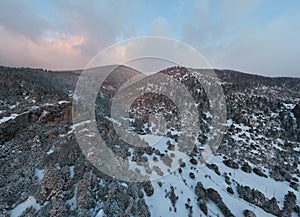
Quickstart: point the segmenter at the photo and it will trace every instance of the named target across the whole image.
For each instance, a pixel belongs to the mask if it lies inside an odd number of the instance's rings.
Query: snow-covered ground
[[[206,166],[193,165],[187,160],[185,161],[186,165],[180,174],[178,169],[167,175],[151,182],[154,188],[154,194],[149,197],[145,196],[146,202],[150,209],[152,216],[188,216],[189,211],[186,207],[186,204],[193,207],[193,216],[204,215],[198,206],[197,199],[195,195],[195,185],[200,181],[206,189],[211,188],[215,189],[220,195],[226,205],[235,216],[243,216],[243,211],[247,209],[252,211],[258,216],[274,216],[262,209],[240,198],[236,189],[237,183],[244,186],[248,186],[263,193],[268,200],[274,197],[277,199],[279,208],[282,209],[285,195],[291,190],[297,197],[297,205],[300,205],[300,193],[294,189],[290,187],[288,181],[279,182],[270,177],[267,178],[259,176],[254,173],[247,173],[239,169],[233,169],[226,166],[223,162],[223,156],[214,156],[210,163],[217,165],[221,174],[220,176]],[[233,125],[235,129],[239,129],[238,133],[232,135],[232,138],[237,141],[241,140],[246,142],[246,139],[239,136],[245,135],[249,139],[247,142],[257,144],[256,137],[260,138],[271,139],[267,138],[262,135],[255,135],[249,132],[250,127],[240,124],[235,124],[232,120],[228,120],[226,125],[229,127]],[[143,135],[142,138],[154,147],[163,153],[166,149],[166,142],[173,139],[165,137],[161,137],[153,135]],[[221,211],[212,201],[207,201],[208,214],[214,216],[218,215],[222,216]],[[172,185],[174,187],[174,191],[178,198],[175,205],[176,211],[172,205],[171,200],[166,196]],[[228,174],[232,182],[230,186],[235,191],[233,195],[227,192],[228,185],[225,181],[224,173]],[[283,149],[274,142],[274,148]],[[194,173],[196,178],[190,178],[190,173]],[[283,142],[279,138],[277,142],[283,145]],[[170,144],[176,144],[173,140]],[[298,151],[297,147],[294,151]],[[252,166],[251,162],[247,162]]]
[[[10,116],[4,117],[0,119],[0,124],[1,124],[10,120],[16,119],[15,118],[19,115],[17,114],[11,114]]]
[[[105,217],[106,216],[102,208],[96,215],[95,217]]]
[[[199,216],[200,214],[204,215],[200,209],[198,208],[197,199],[195,195],[195,185],[200,181],[206,189],[211,188],[215,189],[221,196],[224,202],[235,216],[243,216],[242,212],[246,209],[253,211],[258,216],[274,216],[271,214],[267,213],[263,210],[243,200],[236,195],[231,195],[226,191],[227,185],[224,180],[224,176],[218,176],[214,171],[209,169],[206,167],[197,167],[189,162],[186,162],[186,166],[180,175],[178,170],[158,180],[152,182],[154,189],[154,194],[149,197],[145,197],[146,202],[150,208],[152,216],[188,216],[189,211],[185,206],[186,203],[193,207],[193,216]],[[281,196],[281,200],[288,190],[291,190],[286,183],[278,183],[271,179],[267,179],[251,174],[247,174],[240,170],[234,171],[229,171],[227,167],[223,163],[218,164],[220,171],[232,172],[233,178],[243,185],[249,185],[253,188],[260,190],[264,193],[267,188],[267,197],[271,198],[275,188],[277,189],[276,196]],[[175,212],[170,200],[166,195],[172,185],[175,189],[175,193],[178,197],[176,204],[176,212]],[[218,213],[221,217],[222,215],[220,211],[213,202],[210,201],[207,205],[209,214],[214,216]],[[188,174],[191,172],[195,173],[196,177],[195,179],[191,179]],[[214,161],[216,164],[222,158],[218,157]],[[159,186],[158,181],[163,183],[162,187]],[[188,198],[191,201],[188,203]]]
[[[17,217],[21,215],[23,211],[30,207],[31,206],[37,210],[41,209],[40,208],[40,206],[36,201],[36,200],[33,196],[29,196],[27,200],[22,203],[18,205],[12,210],[11,211],[11,217]]]
[[[250,187],[258,190],[264,193],[265,196],[270,199],[274,197],[278,200],[279,204],[278,203],[279,207],[283,207],[284,196],[290,191],[294,192],[295,195],[300,199],[300,193],[295,190],[294,189],[289,187],[289,183],[285,181],[283,182],[276,181],[273,179],[269,177],[269,178],[262,177],[254,174],[255,173],[248,173],[244,172],[240,169],[234,169],[227,167],[222,163],[223,159],[221,156],[217,156],[213,158],[212,163],[218,164],[219,170],[220,171],[222,175],[224,172],[233,174],[231,178],[238,182],[240,184],[244,186],[250,186]],[[216,179],[220,178],[216,176],[216,174],[212,174],[215,178]],[[296,201],[300,206],[300,200]]]
[[[46,171],[35,168],[35,175],[38,179],[39,182],[43,179],[45,172]]]
[[[70,207],[70,210],[75,210],[77,207],[77,198],[76,200],[77,196],[77,187],[75,187],[74,194],[72,198],[66,201],[66,205],[67,203]]]

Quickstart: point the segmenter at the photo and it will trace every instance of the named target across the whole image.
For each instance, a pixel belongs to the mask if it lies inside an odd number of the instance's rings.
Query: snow
[[[27,200],[22,203],[18,205],[12,210],[11,211],[11,217],[17,217],[21,215],[23,211],[24,211],[31,206],[35,208],[37,210],[41,209],[40,208],[40,206],[36,201],[36,200],[33,196],[29,196]]]
[[[122,124],[118,121],[108,116],[103,117],[110,121],[114,124],[117,124],[117,126],[122,126]]]
[[[10,109],[12,109],[16,108],[19,104],[20,103],[17,103],[14,105],[9,106]]]
[[[228,119],[226,123],[226,126],[229,127],[233,124],[233,120],[232,119]]]
[[[217,206],[216,204],[210,201],[208,201],[206,205],[207,205],[208,211],[207,216],[223,216],[222,212],[221,211]]]
[[[206,118],[212,118],[212,114],[209,112],[207,112],[203,114],[207,115],[206,116]]]
[[[19,115],[17,114],[11,114],[10,116],[1,118],[0,120],[0,124],[1,124],[10,120],[14,119]]]
[[[76,201],[77,193],[77,188],[76,186],[73,197],[70,199],[66,201],[66,204],[70,206],[70,210],[75,210],[77,207],[77,199]]]
[[[139,135],[140,138],[146,142],[151,146],[156,144],[160,141],[161,141],[163,137],[161,136],[154,135],[150,134],[147,134],[143,135]]]
[[[98,184],[102,187],[105,187],[106,186],[104,181],[102,180],[104,179],[101,179]]]
[[[95,217],[105,217],[106,216],[102,208],[96,215]]]
[[[165,164],[161,158],[158,162],[153,162],[153,158],[152,154],[150,157],[147,153],[145,153],[141,156],[148,158],[148,164],[147,162],[149,168],[153,168],[154,166],[159,168],[163,174],[168,174],[170,169],[170,167],[176,168],[178,164],[178,160],[181,158],[185,158],[187,156],[184,154],[179,154],[181,153],[177,150],[167,150],[168,144],[167,146],[167,141],[170,141],[171,144],[175,144],[175,141],[165,136],[145,135],[141,136],[141,138],[144,138],[149,139],[148,142],[151,143],[152,147],[158,150],[162,153],[167,153],[168,157],[169,156],[174,153],[174,159],[172,156],[172,160],[171,165]],[[146,171],[146,167],[143,165],[139,165],[134,162],[133,162],[129,164],[129,169],[132,170],[136,170],[140,171],[140,174],[145,175],[149,175]],[[132,156],[133,156],[135,152],[135,148],[129,147],[128,151],[130,152]],[[152,175],[156,177],[160,178],[162,174],[153,171]],[[153,140],[155,143],[155,140],[160,138],[160,140],[153,145]],[[177,149],[176,146],[175,149]]]
[[[281,144],[282,144],[283,146],[284,142],[282,139],[278,138],[277,137],[277,141]]]
[[[238,134],[234,134],[230,137],[234,140],[237,141],[241,141],[246,142],[246,139],[245,138],[241,138],[240,136],[242,133]]]
[[[196,199],[194,196],[194,192],[193,189],[190,189],[189,186],[183,184],[181,176],[176,175],[169,175],[164,177],[159,181],[163,182],[162,188],[158,186],[157,181],[152,182],[154,189],[154,194],[150,197],[145,196],[145,200],[150,210],[152,216],[177,216],[181,217],[184,216],[188,216],[188,211],[185,207],[185,203],[187,203],[188,198],[192,199],[189,205],[193,206],[193,216],[200,216],[200,214],[203,214],[198,207]],[[179,197],[176,203],[176,213],[174,210],[171,203],[170,199],[164,195],[166,195],[165,189],[169,192],[171,184],[177,189],[174,189],[175,194]],[[168,209],[172,207],[171,211]]]
[[[154,188],[154,194],[149,197],[145,196],[145,200],[149,207],[152,216],[188,216],[188,209],[185,208],[188,198],[192,201],[188,204],[193,207],[193,216],[200,216],[200,214],[204,215],[199,208],[197,203],[197,199],[195,195],[195,187],[198,181],[200,181],[206,189],[211,188],[215,189],[219,193],[227,207],[228,207],[235,216],[243,216],[243,210],[248,209],[253,211],[258,216],[273,216],[273,215],[264,211],[264,210],[249,203],[240,198],[236,191],[236,183],[232,182],[231,186],[236,194],[232,195],[226,191],[227,185],[223,176],[219,176],[212,170],[206,167],[202,167],[193,165],[190,162],[186,161],[186,165],[182,170],[182,175],[176,170],[170,174],[161,178],[162,179],[151,181]],[[217,164],[222,175],[225,171],[227,174],[231,173],[231,179],[233,179],[244,186],[249,186],[265,194],[266,198],[271,199],[274,195],[279,202],[279,206],[282,208],[284,196],[289,191],[293,191],[298,198],[299,193],[289,187],[287,182],[277,182],[271,178],[266,178],[258,176],[253,173],[246,173],[239,169],[235,170],[227,167],[223,164],[223,156],[215,156],[211,163]],[[176,205],[176,211],[175,213],[170,200],[166,195],[166,192],[170,191],[170,186],[174,186],[175,190],[174,191],[178,198]],[[218,207],[211,201],[207,203],[207,205],[209,214],[213,216],[221,213]],[[192,180],[189,176],[190,171],[194,173],[196,178]],[[162,187],[159,187],[158,183],[159,181],[163,183]],[[169,210],[171,206],[171,211]]]
[[[40,107],[36,105],[32,106],[30,110],[39,109]],[[24,113],[23,112],[23,114],[24,114]]]
[[[295,106],[295,104],[292,104],[288,103],[290,104],[284,103],[283,102],[283,106],[287,109],[293,109]]]
[[[52,103],[44,103],[43,106],[54,106],[54,104]]]
[[[242,124],[234,124],[235,128],[241,129],[242,131],[246,131],[250,130],[250,127],[246,126]]]
[[[299,192],[297,192],[293,189],[289,187],[289,183],[285,181],[283,182],[278,182],[271,178],[267,178],[261,177],[252,173],[246,173],[239,169],[235,170],[226,166],[222,163],[223,159],[221,156],[218,156],[213,158],[212,163],[213,163],[217,164],[222,175],[224,172],[231,173],[233,177],[231,177],[239,183],[244,186],[250,186],[250,187],[260,191],[268,198],[270,199],[274,196],[279,202],[279,207],[283,205],[284,197],[288,192],[288,191],[292,191],[297,195],[297,199],[299,196],[300,198]],[[217,176],[216,179],[218,178]]]
[[[180,135],[181,132],[173,129],[173,130],[170,131],[172,136],[176,135]]]
[[[65,101],[63,100],[58,102],[59,105],[71,103],[69,101]]]
[[[284,149],[283,149],[276,144],[273,144],[273,147],[276,148],[281,151],[284,151]],[[281,142],[281,144],[282,144],[282,143]]]
[[[76,166],[70,166],[70,178],[73,179],[74,175],[74,167]]]
[[[51,148],[47,153],[47,155],[49,155],[53,153],[54,152]]]
[[[128,188],[128,184],[127,184],[124,182],[122,182],[121,185],[122,186],[126,188]]]
[[[91,138],[96,136],[96,134],[88,129],[86,128],[83,129],[78,132],[83,133],[86,134],[84,135]]]
[[[44,175],[44,170],[40,170],[36,168],[35,169],[35,175],[38,179],[39,182],[43,179]]]
[[[77,127],[82,126],[86,124],[89,124],[93,121],[89,120],[84,121],[79,123],[74,124],[71,126],[70,127],[71,130],[66,133],[68,134],[61,134],[60,137],[65,137],[63,136],[69,135],[74,132],[74,131],[76,128]]]
[[[49,112],[45,110],[44,109],[41,115],[41,119],[42,118],[49,114]]]
[[[79,97],[80,98],[77,94],[73,93],[70,92],[69,96],[73,96],[73,100],[75,101],[79,101]]]

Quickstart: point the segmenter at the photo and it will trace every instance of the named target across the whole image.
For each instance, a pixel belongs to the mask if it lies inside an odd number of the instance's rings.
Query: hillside
[[[300,167],[300,78],[271,78],[228,70],[215,70],[218,79],[214,78],[222,88],[225,97],[224,114],[226,119],[219,131],[213,124],[213,114],[210,106],[219,101],[212,102],[196,77],[205,79],[206,71],[202,69],[188,69],[180,67],[170,68],[157,72],[174,78],[185,86],[195,101],[195,107],[199,115],[197,120],[187,120],[193,128],[199,121],[199,128],[193,149],[185,161],[175,162],[175,156],[184,127],[181,123],[180,112],[176,104],[162,94],[148,93],[137,98],[131,106],[127,117],[110,117],[111,102],[117,91],[123,84],[141,73],[126,66],[120,66],[113,72],[100,89],[96,102],[95,112],[98,129],[102,137],[114,153],[124,159],[139,163],[144,168],[151,162],[158,163],[167,168],[174,163],[179,163],[178,167],[157,179],[145,182],[126,182],[111,177],[98,170],[86,157],[77,141],[74,133],[76,129],[72,122],[72,104],[75,85],[82,71],[52,71],[37,69],[0,67],[0,216],[141,216],[249,216],[300,216],[300,195],[299,191]],[[114,125],[123,121],[130,130],[138,135],[140,143],[146,144],[145,148],[136,148],[118,136]],[[201,157],[205,152],[206,145],[214,141],[214,132],[221,133],[222,137],[218,141],[216,155],[202,166]],[[168,82],[159,80],[156,84],[147,83],[142,87],[146,90],[156,85],[161,91]],[[83,127],[84,134],[93,137],[93,133]],[[128,86],[137,91],[140,86]],[[165,118],[165,125],[159,124]]]

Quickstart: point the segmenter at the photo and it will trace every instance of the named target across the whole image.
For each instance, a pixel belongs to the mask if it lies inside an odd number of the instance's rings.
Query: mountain
[[[160,177],[142,182],[128,182],[112,177],[95,166],[84,152],[75,135],[76,130],[88,137],[95,137],[92,131],[72,122],[72,109],[78,99],[74,94],[77,82],[83,71],[54,71],[26,68],[13,68],[1,66],[0,72],[0,216],[161,216],[300,216],[300,196],[299,189],[300,167],[300,78],[271,78],[228,70],[214,70],[216,77],[212,76],[207,69],[191,69],[176,67],[165,69],[147,78],[143,77],[141,72],[125,66],[105,66],[94,70],[103,71],[114,69],[100,88],[96,99],[95,114],[98,131],[110,150],[121,159],[132,161],[145,170],[145,174],[157,173]],[[197,130],[196,141],[184,140],[183,144],[192,145],[186,159],[177,162],[176,156],[185,127],[184,122],[187,126]],[[111,116],[114,101],[120,100],[118,106],[124,105],[130,97],[135,97],[136,93],[141,93],[125,111],[128,117]],[[191,96],[192,101],[169,86],[169,80],[165,76],[169,77],[179,87],[184,86]],[[207,162],[202,162],[210,143],[217,147],[214,157]],[[137,140],[130,140],[119,135],[118,126],[137,136]],[[147,173],[147,168],[153,162],[162,166]],[[198,114],[196,119],[188,119],[193,116],[193,105]],[[139,78],[139,84],[130,83],[131,79]],[[214,106],[219,106],[218,112],[214,113]],[[167,174],[161,168],[171,169]],[[174,102],[167,94],[179,101]],[[217,90],[222,90],[221,98]],[[218,141],[215,134],[221,135]]]

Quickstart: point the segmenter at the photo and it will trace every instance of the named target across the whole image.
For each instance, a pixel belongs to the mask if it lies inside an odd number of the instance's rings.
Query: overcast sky
[[[234,69],[252,73],[270,76],[293,76],[300,77],[300,0],[278,0],[168,0],[160,1],[118,0],[114,1],[106,0],[27,0],[0,0],[0,65],[13,66],[25,66],[52,69],[68,69],[83,68],[98,52],[115,43],[132,37],[153,35],[158,36],[167,36],[184,42],[192,46],[206,58],[213,67],[220,68]]]

